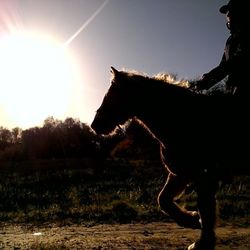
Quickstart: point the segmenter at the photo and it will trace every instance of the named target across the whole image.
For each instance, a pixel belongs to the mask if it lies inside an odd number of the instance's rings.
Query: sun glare
[[[0,105],[0,110],[3,110],[5,114],[13,125],[25,128],[32,126],[40,125],[47,116],[54,116],[60,118],[68,111],[71,87],[72,83],[72,70],[69,57],[66,52],[66,49],[49,37],[28,33],[21,33],[5,37],[0,40]]]

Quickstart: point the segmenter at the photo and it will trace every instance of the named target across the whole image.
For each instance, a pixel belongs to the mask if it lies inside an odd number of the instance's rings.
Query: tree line
[[[0,126],[0,160],[18,160],[41,159],[75,157],[79,157],[90,156],[94,154],[96,149],[96,136],[93,130],[86,124],[77,119],[69,118],[65,119],[64,121],[48,117],[44,122],[42,127],[34,127],[24,130],[20,128],[15,128],[11,130]]]
[[[82,123],[79,119],[67,118],[63,121],[50,117],[44,120],[43,126],[39,127],[34,127],[24,130],[17,128],[10,130],[0,126],[0,160],[24,160],[47,159],[77,158],[92,157],[105,157],[112,154],[119,158],[123,158],[136,159],[140,158],[144,160],[151,159],[159,159],[159,146],[158,141],[154,140],[149,131],[141,123],[136,120],[132,120],[123,126],[121,126],[108,136],[100,136],[95,133],[89,125]]]

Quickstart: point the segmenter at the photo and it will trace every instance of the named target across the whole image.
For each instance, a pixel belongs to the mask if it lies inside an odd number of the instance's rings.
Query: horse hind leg
[[[175,198],[179,196],[185,189],[188,183],[188,181],[182,177],[176,176],[171,173],[169,173],[167,180],[163,188],[160,192],[158,196],[158,203],[162,211],[167,214],[176,221],[177,224],[183,227],[196,229],[200,229],[201,228],[200,219],[198,212],[194,211],[188,211],[185,209],[181,207],[175,202]]]

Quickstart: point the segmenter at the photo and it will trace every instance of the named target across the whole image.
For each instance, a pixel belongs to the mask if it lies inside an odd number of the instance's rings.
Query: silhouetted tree
[[[48,117],[44,122],[43,127],[36,127],[25,130],[22,134],[22,143],[23,149],[28,158],[72,158],[70,157],[79,158],[89,156],[93,156],[95,153],[96,144],[95,142],[96,136],[92,129],[87,125],[79,121],[78,119],[68,118],[63,121],[57,120],[52,117]]]
[[[12,137],[11,131],[3,127],[0,127],[0,150],[2,150],[9,146],[10,144],[11,146],[12,140],[11,141]]]
[[[12,139],[11,139],[13,144],[17,144],[21,143],[22,133],[22,129],[18,127],[14,128],[13,127],[11,134],[12,135]]]

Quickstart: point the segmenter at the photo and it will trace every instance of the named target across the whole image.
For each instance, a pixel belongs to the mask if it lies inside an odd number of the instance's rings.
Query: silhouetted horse
[[[118,71],[112,67],[113,78],[112,83],[101,104],[91,125],[98,134],[109,134],[117,125],[125,123],[129,119],[135,117],[144,123],[152,133],[160,142],[162,159],[169,172],[167,180],[158,197],[158,202],[162,210],[170,215],[181,226],[201,229],[201,235],[199,240],[189,246],[189,249],[214,249],[216,239],[214,230],[216,214],[215,210],[216,203],[215,196],[219,180],[224,176],[249,173],[249,162],[248,158],[249,152],[249,124],[247,116],[248,112],[244,101],[225,94],[220,96],[210,96],[193,92],[189,88],[167,82],[167,78],[161,79],[123,71]],[[175,199],[185,188],[190,182],[194,183],[198,197],[197,199],[198,211],[188,211],[180,207],[175,203]]]

